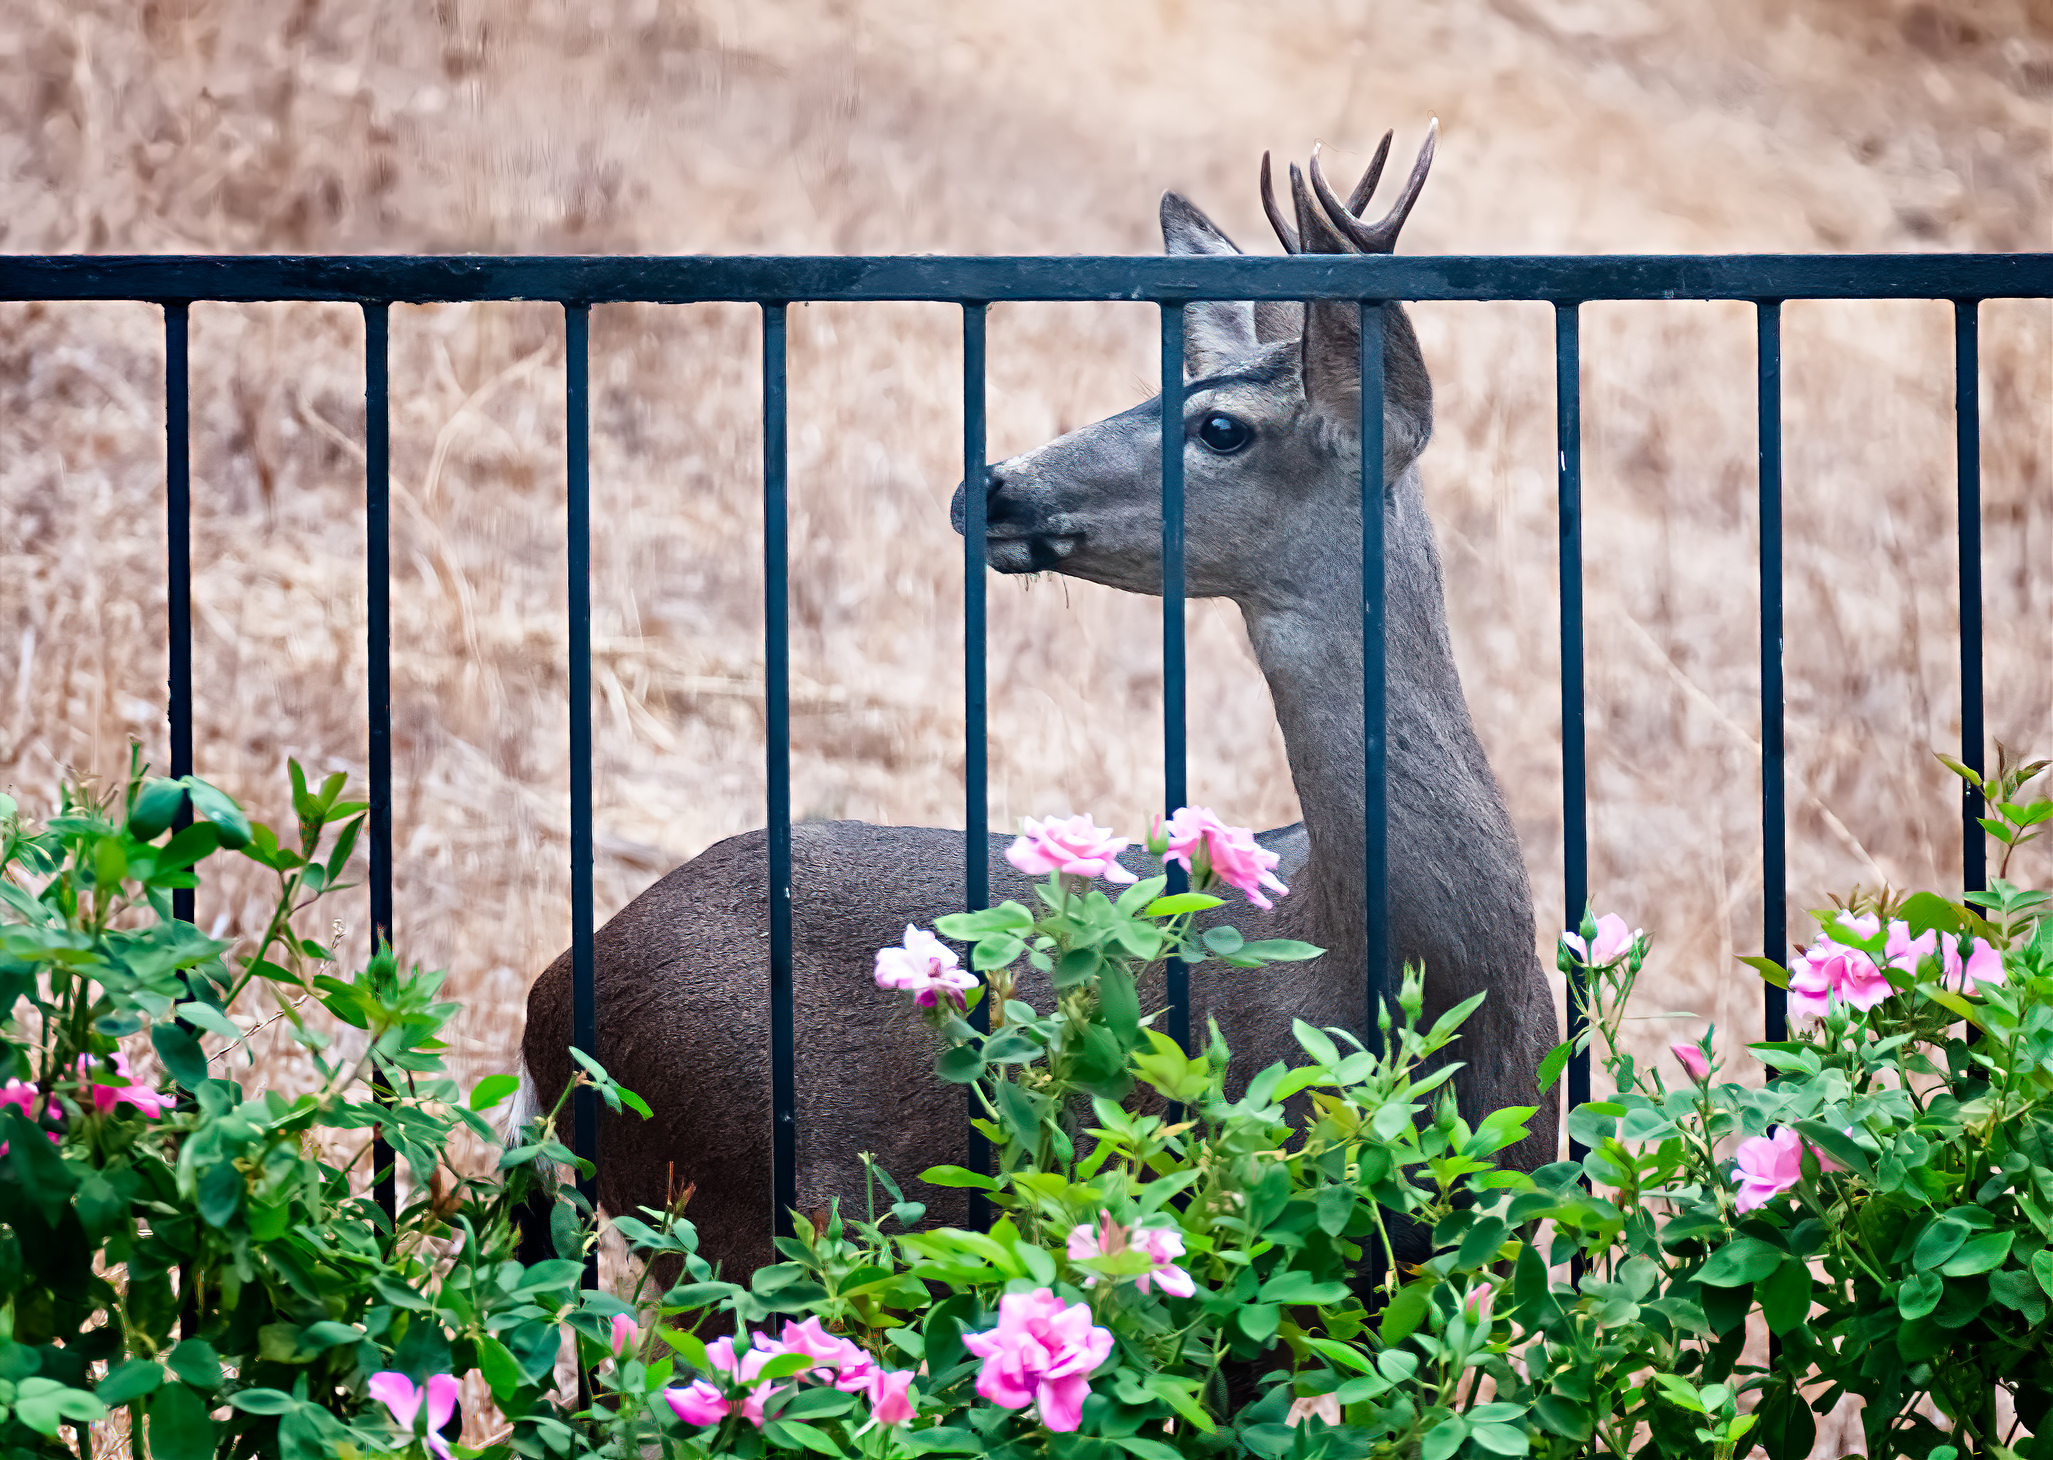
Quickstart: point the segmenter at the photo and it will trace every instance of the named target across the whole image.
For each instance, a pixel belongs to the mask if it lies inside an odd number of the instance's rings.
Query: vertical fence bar
[[[1983,667],[1978,340],[1978,300],[1954,300],[1956,396],[1956,437],[1962,741],[1960,759],[1979,773],[1984,769]],[[1986,835],[1978,822],[1985,810],[1984,796],[1977,788],[1963,781],[1962,834],[1964,891],[1986,889]]]
[[[986,303],[968,302],[963,305],[964,595],[965,633],[965,910],[979,911],[989,905],[986,608],[987,489],[986,482]],[[968,1131],[967,1162],[969,1170],[988,1174],[990,1164],[989,1139],[972,1125]],[[969,1192],[969,1220],[972,1230],[984,1230],[990,1223],[989,1201],[983,1191]],[[968,1116],[973,1120],[982,1114],[980,1087],[973,1084],[966,1088]],[[989,1030],[989,1003],[980,1003],[970,1016],[973,1026],[983,1033]]]
[[[573,1039],[575,1046],[597,1058],[593,888],[589,439],[588,357],[590,305],[565,303],[567,520],[569,616],[569,728],[570,732]],[[577,1092],[574,1116],[574,1149],[581,1158],[598,1163],[597,1092],[585,1087]],[[596,1200],[596,1174],[578,1184],[588,1200]],[[588,1280],[596,1283],[596,1255],[587,1261]]]
[[[1175,810],[1187,802],[1184,450],[1183,412],[1184,304],[1166,301],[1161,307],[1161,494],[1163,710],[1165,810]],[[1180,1047],[1190,1048],[1189,971],[1181,959],[1166,961],[1167,1033]],[[1188,885],[1181,867],[1168,866],[1167,893],[1183,891]]]
[[[778,1235],[790,1236],[797,1200],[790,807],[788,587],[787,306],[783,303],[763,304],[764,465],[764,550],[765,610],[771,1053],[773,1119],[772,1148],[773,1223]]]
[[[165,339],[168,707],[170,777],[175,779],[193,773],[193,724],[191,600],[188,306],[184,301],[164,304]],[[172,891],[173,917],[186,922],[194,921],[195,891],[189,888]],[[180,830],[191,824],[191,810],[182,808],[174,825]]]
[[[388,380],[389,304],[364,303],[366,404],[365,443],[368,742],[368,896],[373,950],[393,939],[389,571],[389,403]],[[389,1218],[397,1212],[396,1167],[393,1150],[380,1134],[374,1146],[375,1200]]]
[[[1386,310],[1381,302],[1363,301],[1359,304],[1360,396],[1359,402],[1361,535],[1360,554],[1362,613],[1364,781],[1365,963],[1365,1044],[1379,1056],[1384,1050],[1379,1017],[1386,1011],[1386,977],[1389,958],[1387,718],[1384,420],[1384,357]]]
[[[165,340],[167,587],[167,707],[170,777],[175,779],[193,772],[189,418],[188,307],[183,301],[164,304]],[[193,1337],[200,1322],[190,1266],[180,1267],[180,1337]],[[195,919],[195,889],[173,889],[173,917],[189,923]],[[178,831],[192,824],[190,807],[182,807],[173,823]]]
[[[1761,683],[1761,742],[1764,956],[1781,962],[1787,958],[1786,775],[1784,648],[1781,362],[1780,300],[1757,301],[1757,406],[1759,465],[1759,591]],[[1786,990],[1764,982],[1764,1038],[1778,1042],[1786,1037]]]
[[[1588,901],[1583,615],[1579,361],[1579,304],[1556,301],[1556,331],[1558,509],[1560,605],[1565,928],[1579,927]],[[1571,1056],[1567,1073],[1567,1102],[1570,1110],[1590,1099],[1590,1055],[1586,1049]],[[1580,970],[1569,973],[1568,1032],[1571,1042],[1581,1037],[1586,1027],[1584,979]],[[1580,1162],[1587,1149],[1571,1137],[1569,1159]]]

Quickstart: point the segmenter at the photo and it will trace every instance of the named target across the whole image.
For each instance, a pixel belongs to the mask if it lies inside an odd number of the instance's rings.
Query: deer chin
[[[1058,570],[1061,564],[1073,554],[1083,540],[1080,534],[1037,533],[1016,537],[987,537],[987,563],[996,571],[1012,575],[1033,574]]]

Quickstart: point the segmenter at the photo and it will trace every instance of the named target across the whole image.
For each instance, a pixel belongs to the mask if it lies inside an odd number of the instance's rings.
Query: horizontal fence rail
[[[1888,255],[1548,256],[1033,257],[1025,258],[858,257],[178,257],[174,256],[10,257],[0,260],[0,300],[292,301],[420,303],[516,300],[599,303],[907,301],[963,302],[1236,299],[1271,300],[1380,298],[1406,301],[1990,298],[2053,296],[2053,254],[1892,254]]]
[[[787,308],[793,302],[933,301],[962,308],[963,356],[966,905],[989,904],[985,556],[985,379],[987,306],[1000,301],[1135,301],[1159,305],[1163,421],[1181,419],[1185,304],[1200,300],[1354,300],[1360,308],[1363,694],[1368,948],[1387,949],[1387,762],[1384,628],[1382,434],[1384,306],[1390,302],[1539,301],[1555,306],[1565,927],[1580,922],[1589,892],[1584,687],[1579,304],[1595,301],[1740,300],[1756,304],[1764,951],[1787,953],[1780,312],[1785,300],[1936,299],[1954,303],[1962,761],[1983,767],[1978,305],[1988,298],[2053,298],[2053,254],[1997,255],[1053,257],[0,257],[0,301],[140,301],[164,307],[170,765],[174,776],[192,771],[189,304],[335,301],[362,306],[366,329],[366,549],[371,918],[375,937],[389,938],[392,921],[388,338],[392,303],[551,301],[564,307],[570,673],[573,1043],[596,1054],[599,1017],[594,967],[588,340],[593,304],[746,302],[762,306],[765,639],[773,1222],[786,1233],[798,1198],[793,985],[788,609]],[[1187,787],[1182,433],[1164,430],[1162,448],[1164,806],[1182,805]],[[1976,891],[1985,881],[1980,796],[1969,786],[1962,807],[1963,885]],[[1187,969],[1170,964],[1166,1029],[1187,1045],[1190,1021]],[[596,1102],[587,1089],[573,1108],[574,1144],[581,1157],[598,1160]],[[1386,960],[1367,959],[1364,1040],[1376,1045]],[[1784,1036],[1785,995],[1769,986],[1762,1011],[1766,1038]],[[1570,1103],[1590,1097],[1588,1052],[1569,1062]],[[389,1212],[396,1195],[389,1151],[379,1149],[375,1190]],[[1571,975],[1570,1037],[1583,1033],[1580,974]],[[989,1145],[972,1129],[968,1160],[986,1168]],[[192,918],[191,893],[174,894],[176,915]]]

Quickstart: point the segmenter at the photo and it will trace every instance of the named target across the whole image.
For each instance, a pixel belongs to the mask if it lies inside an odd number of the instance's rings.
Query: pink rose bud
[[[624,1314],[616,1314],[611,1321],[611,1349],[616,1359],[624,1359],[635,1339],[637,1326],[633,1318]]]
[[[2001,953],[1994,945],[1979,937],[1972,938],[1972,951],[1963,962],[1957,938],[1949,937],[1943,941],[1942,949],[1944,965],[1942,985],[1949,990],[1974,995],[1977,984],[2003,985],[2006,979]]]
[[[1672,1052],[1694,1081],[1701,1083],[1708,1080],[1711,1072],[1708,1058],[1699,1045],[1678,1040],[1670,1046]]]

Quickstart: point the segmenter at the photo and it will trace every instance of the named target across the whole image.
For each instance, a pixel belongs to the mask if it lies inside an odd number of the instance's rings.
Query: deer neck
[[[1326,947],[1346,965],[1360,967],[1364,951],[1366,785],[1362,728],[1363,666],[1358,532],[1350,522],[1345,533],[1321,532],[1291,573],[1291,587],[1241,604],[1254,651],[1270,688],[1304,819],[1308,850],[1278,915],[1294,935]],[[1393,485],[1386,514],[1386,594],[1388,781],[1394,799],[1402,788],[1478,771],[1488,777],[1459,685],[1448,639],[1439,564],[1415,469],[1408,469]],[[1394,875],[1401,849],[1391,849]]]

